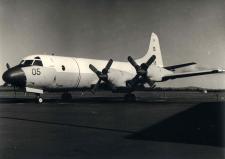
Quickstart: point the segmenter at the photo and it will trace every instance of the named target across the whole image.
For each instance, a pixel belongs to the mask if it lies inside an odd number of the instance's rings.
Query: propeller
[[[147,71],[150,65],[155,61],[156,57],[155,55],[152,55],[148,60],[146,63],[142,63],[141,65],[138,65],[134,59],[130,56],[129,55],[128,60],[135,69],[137,74],[136,75],[133,79],[127,82],[128,86],[132,88],[137,85],[137,83],[141,81],[141,82],[148,83],[150,87],[155,87],[153,82],[147,77]]]
[[[104,81],[108,86],[114,90],[115,88],[111,81],[108,80],[108,72],[113,62],[113,61],[114,60],[110,59],[105,67],[105,68],[102,69],[102,71],[99,71],[96,67],[91,64],[89,66],[90,69],[97,75],[99,79],[97,83],[96,83],[91,91],[94,94],[99,86],[100,86],[101,81]]]

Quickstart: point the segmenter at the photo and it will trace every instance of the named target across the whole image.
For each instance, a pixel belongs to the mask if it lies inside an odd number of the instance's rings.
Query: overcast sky
[[[225,67],[225,0],[219,0],[142,0],[0,0],[0,75],[6,68],[4,63],[9,62],[12,66],[17,64],[23,57],[31,54],[54,53],[57,55],[81,57],[104,59],[112,58],[115,60],[126,61],[128,55],[130,55],[136,58],[143,56],[148,48],[151,31],[158,34],[160,41],[164,65],[170,65],[195,61],[201,66],[208,68]],[[208,76],[194,77],[166,82],[159,85],[164,86],[197,86],[211,88],[225,88],[225,75],[210,75]]]

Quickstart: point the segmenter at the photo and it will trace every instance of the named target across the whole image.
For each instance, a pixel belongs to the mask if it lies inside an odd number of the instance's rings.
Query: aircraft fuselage
[[[89,64],[93,64],[98,70],[102,70],[104,68],[108,61],[104,60],[89,59],[81,58],[70,57],[66,57],[47,55],[33,55],[27,57],[23,59],[24,62],[28,60],[32,60],[33,61],[30,66],[23,66],[22,64],[8,70],[5,74],[9,74],[13,70],[16,68],[21,70],[24,74],[23,80],[26,80],[18,84],[18,86],[28,87],[41,89],[45,90],[52,89],[69,89],[84,88],[88,88],[93,85],[98,81],[98,78],[94,72],[88,68]],[[130,63],[126,62],[122,62],[114,61],[109,71],[108,75],[110,80],[118,87],[126,87],[126,81],[131,80],[136,74],[136,70],[132,67]],[[160,81],[165,73],[170,74],[172,72],[155,65],[149,67],[147,76],[153,81]],[[34,65],[35,60],[41,60],[43,66]],[[13,76],[9,80],[13,81],[17,78],[21,80],[21,78],[15,77],[18,75],[8,75],[8,77]],[[3,75],[3,80],[5,77],[7,75]],[[20,76],[22,74],[17,74]]]

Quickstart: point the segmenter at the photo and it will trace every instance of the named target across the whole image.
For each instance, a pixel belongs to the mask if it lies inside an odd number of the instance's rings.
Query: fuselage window
[[[65,67],[66,66],[62,65],[62,70],[65,71]]]
[[[33,65],[38,66],[43,66],[42,61],[40,60],[35,60],[33,64]]]

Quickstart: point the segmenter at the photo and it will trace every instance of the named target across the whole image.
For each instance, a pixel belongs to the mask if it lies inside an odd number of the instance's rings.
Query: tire
[[[38,99],[38,103],[43,103],[43,98],[39,97]]]
[[[39,97],[36,98],[36,103],[41,104],[45,101],[44,100],[43,98],[39,96]]]

